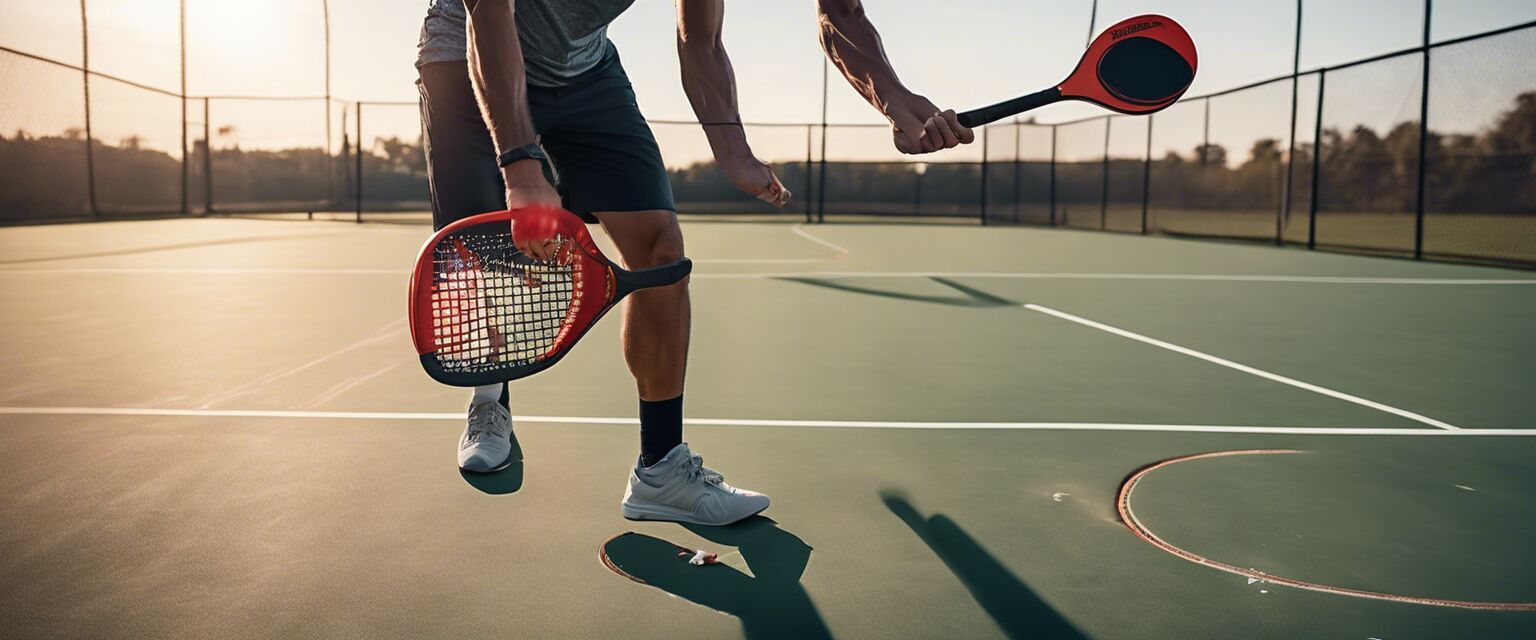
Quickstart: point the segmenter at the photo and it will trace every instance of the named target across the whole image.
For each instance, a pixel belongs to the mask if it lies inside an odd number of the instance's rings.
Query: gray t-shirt
[[[607,26],[632,4],[635,0],[515,0],[515,19],[525,61],[527,82],[540,86],[563,86],[570,79],[594,67],[606,57],[613,45],[606,36]],[[462,0],[429,0],[429,6],[420,37],[417,66],[435,62],[467,60],[466,11]]]

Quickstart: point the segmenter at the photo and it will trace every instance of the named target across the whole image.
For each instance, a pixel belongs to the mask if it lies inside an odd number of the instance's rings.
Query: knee
[[[647,267],[656,266],[673,262],[684,257],[684,239],[680,228],[674,220],[672,224],[662,227],[653,237],[645,257],[647,264],[643,265]]]

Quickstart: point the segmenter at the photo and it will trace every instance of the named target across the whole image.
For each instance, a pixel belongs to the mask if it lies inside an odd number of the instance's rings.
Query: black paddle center
[[[1114,96],[1127,102],[1151,105],[1162,103],[1178,96],[1193,80],[1194,72],[1187,60],[1171,47],[1155,39],[1144,37],[1131,37],[1113,45],[1102,55],[1097,70],[1101,85]]]

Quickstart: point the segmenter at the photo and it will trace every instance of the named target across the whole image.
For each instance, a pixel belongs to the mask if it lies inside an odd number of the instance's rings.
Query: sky
[[[963,110],[1053,85],[1075,64],[1088,37],[1091,0],[865,0],[865,7],[905,85],[945,108]],[[187,0],[188,94],[197,95],[319,96],[324,93],[324,34],[321,0]],[[743,118],[759,122],[815,122],[821,118],[823,57],[817,41],[813,2],[809,0],[727,0],[724,40],[737,74]],[[1176,18],[1194,35],[1202,63],[1190,95],[1218,91],[1291,71],[1297,5],[1269,0],[1099,0],[1097,28],[1140,13],[1157,12]],[[349,100],[414,102],[414,47],[427,0],[330,0],[333,95]],[[178,0],[88,0],[92,69],[174,91],[180,86],[177,28]],[[1305,3],[1300,65],[1305,70],[1413,46],[1423,37],[1423,0],[1354,0]],[[639,0],[610,29],[648,118],[688,120],[693,117],[678,80],[672,0]],[[224,143],[276,147],[324,137],[326,115],[332,117],[333,145],[340,139],[340,111],[313,100],[289,102],[216,101],[210,104],[215,128],[227,127]],[[82,59],[78,3],[0,0],[0,45],[77,65]],[[141,133],[152,146],[179,139],[179,101],[96,80],[93,125],[108,139],[115,132]],[[43,96],[59,95],[57,106],[38,106],[43,100],[0,103],[0,132],[30,123],[77,121],[77,85],[67,73],[7,57],[0,73],[20,75]],[[1441,0],[1430,34],[1437,41],[1535,19],[1536,3],[1530,0]],[[1356,80],[1361,95],[1330,98],[1329,109],[1374,126],[1389,123],[1418,98],[1398,81],[1417,75],[1415,64]],[[1244,151],[1276,107],[1266,94],[1213,102],[1213,139],[1225,136]],[[828,140],[833,159],[896,159],[886,133],[850,130]],[[881,118],[834,73],[827,102],[831,122],[880,123]],[[766,159],[783,161],[803,157],[804,130],[765,129],[748,132]],[[363,118],[370,131],[395,131],[413,138],[417,120],[414,107],[369,106]],[[657,126],[657,134],[674,159],[697,159],[705,147],[695,127]],[[1067,103],[1030,114],[1044,123],[1101,114],[1095,107]],[[1111,126],[1111,146],[1133,148],[1134,133],[1147,125],[1118,119]],[[1446,62],[1446,74],[1488,73],[1486,56]],[[1445,105],[1466,118],[1487,120],[1499,101],[1476,113],[1477,104],[1461,98]],[[1489,82],[1519,85],[1531,74],[1514,66]],[[1163,136],[1171,149],[1187,147],[1189,130]],[[979,148],[949,153],[949,159],[976,159]],[[1288,121],[1289,83],[1278,94]],[[189,117],[201,127],[200,103]],[[1198,119],[1170,113],[1166,122]],[[1471,121],[1448,126],[1475,129]]]

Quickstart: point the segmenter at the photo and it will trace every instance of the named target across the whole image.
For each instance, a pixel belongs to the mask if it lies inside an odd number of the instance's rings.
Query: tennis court
[[[406,274],[426,226],[210,218],[0,228],[0,331],[6,338],[0,445],[0,615],[18,637],[961,637],[1338,637],[1342,638],[1519,637],[1536,634],[1536,515],[1535,276],[1521,271],[1061,229],[892,224],[686,223],[694,310],[686,438],[732,481],[775,498],[765,516],[724,529],[623,521],[617,507],[635,450],[634,397],[610,317],[556,368],[513,385],[513,409],[525,463],[492,476],[462,476],[452,460],[466,394],[431,382],[418,366],[405,326]],[[689,566],[671,544],[720,553],[723,566]],[[599,551],[647,584],[630,581],[607,567]]]

